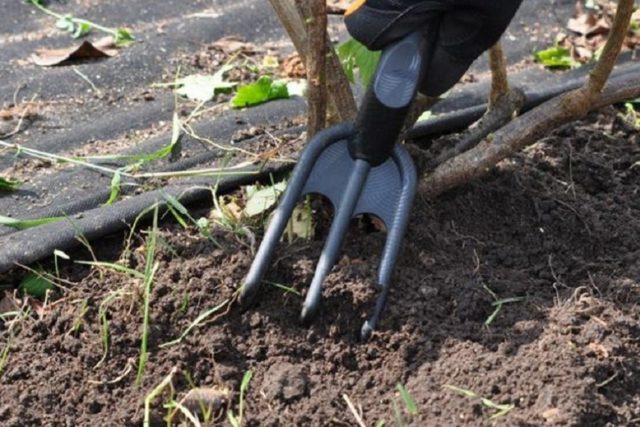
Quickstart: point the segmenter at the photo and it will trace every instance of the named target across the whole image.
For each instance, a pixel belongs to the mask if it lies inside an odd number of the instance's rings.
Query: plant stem
[[[307,47],[306,66],[308,86],[308,105],[307,138],[309,139],[325,127],[327,91],[326,80],[326,42],[327,36],[326,31],[327,23],[326,0],[313,0],[308,3],[303,2],[299,3],[307,25]]]
[[[634,4],[634,0],[620,0],[612,28],[599,61],[582,87],[573,91],[551,99],[513,120],[495,132],[491,139],[486,139],[475,147],[439,165],[421,182],[419,191],[427,198],[433,198],[446,191],[479,178],[491,170],[497,163],[539,140],[553,130],[564,124],[583,117],[588,111],[640,96],[640,84],[636,75],[624,76],[610,81],[606,84],[622,46],[629,24]]]
[[[507,73],[506,62],[500,40],[494,46],[489,49],[489,61],[491,72],[492,81],[490,98],[489,103],[490,110],[496,103],[500,97],[506,94],[509,90],[508,75]]]
[[[619,0],[613,24],[601,55],[595,67],[590,73],[587,88],[588,93],[593,97],[599,95],[607,81],[616,61],[627,33],[632,15],[634,10],[634,0]]]
[[[106,33],[116,36],[117,34],[116,30],[101,25],[91,21],[80,18],[78,18],[71,16],[70,18],[72,22],[76,23],[77,24],[86,24]]]
[[[158,230],[158,208],[156,204],[154,211],[152,228],[147,243],[147,248],[144,277],[144,301],[143,320],[141,346],[140,351],[140,355],[136,380],[136,384],[140,385],[148,357],[148,341],[149,331],[150,303],[153,280],[156,272],[159,266],[159,262],[155,260],[156,246]]]
[[[42,12],[59,20],[62,19],[68,19],[75,24],[85,24],[95,28],[106,33],[113,35],[114,37],[117,36],[117,31],[114,29],[106,27],[91,21],[85,19],[79,18],[69,15],[62,15],[55,12],[44,6],[38,2],[34,1],[30,3]]]
[[[32,1],[34,2],[30,2],[30,3],[42,12],[57,19],[62,19],[65,17],[64,16],[52,11],[44,6],[38,2]]]
[[[343,68],[329,40],[326,45],[328,47],[327,54],[326,75],[332,77],[327,80],[328,97],[332,107],[337,117],[338,121],[343,122],[354,120],[357,112],[356,104],[347,78]],[[304,63],[306,63],[308,40],[308,36],[306,26],[301,13],[300,2],[295,0],[270,0],[270,2],[291,39],[297,51]]]
[[[118,172],[114,169],[104,167],[83,161],[76,158],[60,156],[55,154],[45,152],[35,149],[12,143],[8,143],[0,140],[0,146],[13,149],[19,154],[22,152],[34,157],[45,160],[52,160],[79,165],[112,175]],[[122,175],[129,176],[127,173]]]

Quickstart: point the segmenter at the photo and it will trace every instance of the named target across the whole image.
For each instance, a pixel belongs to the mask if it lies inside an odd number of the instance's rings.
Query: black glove
[[[424,80],[420,86],[420,92],[430,96],[437,96],[445,92],[457,83],[478,56],[497,42],[511,21],[522,0],[358,0],[345,13],[345,23],[350,34],[357,40],[371,50],[380,50],[390,43],[415,31],[421,31],[428,40],[431,48]]]

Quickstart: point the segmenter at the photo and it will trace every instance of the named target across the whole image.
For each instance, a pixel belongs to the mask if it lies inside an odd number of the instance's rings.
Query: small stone
[[[423,285],[419,287],[419,293],[426,298],[432,297],[436,295],[437,295],[437,289],[435,288],[424,285]]]
[[[551,422],[558,416],[560,412],[558,408],[551,408],[542,412],[542,416],[547,422]]]
[[[251,328],[256,328],[260,326],[262,322],[262,320],[260,314],[256,312],[253,312],[249,320],[249,325],[250,323]]]

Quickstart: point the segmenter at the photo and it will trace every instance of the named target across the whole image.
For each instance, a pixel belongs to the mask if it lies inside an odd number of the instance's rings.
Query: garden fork
[[[389,46],[383,51],[373,80],[366,93],[357,117],[355,124],[340,124],[321,131],[313,137],[303,151],[266,232],[241,290],[240,300],[245,307],[252,302],[270,263],[276,247],[296,205],[305,194],[318,193],[327,197],[333,203],[335,215],[302,309],[301,322],[308,325],[316,314],[320,304],[323,282],[337,260],[351,217],[365,213],[375,215],[383,221],[388,233],[379,267],[377,283],[379,290],[374,312],[361,328],[361,339],[367,339],[375,328],[388,296],[393,269],[399,253],[403,236],[408,223],[417,180],[415,168],[409,155],[403,146],[396,143],[425,68],[426,41],[422,34],[415,32]]]

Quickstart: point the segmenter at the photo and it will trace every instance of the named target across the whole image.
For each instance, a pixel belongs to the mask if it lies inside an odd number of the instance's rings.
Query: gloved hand
[[[380,50],[390,43],[414,31],[421,31],[428,40],[431,50],[427,59],[428,63],[424,79],[420,85],[420,92],[429,96],[437,96],[445,92],[457,83],[478,56],[497,42],[511,21],[522,0],[356,0],[345,14],[345,23],[350,34],[357,40],[371,50]]]

